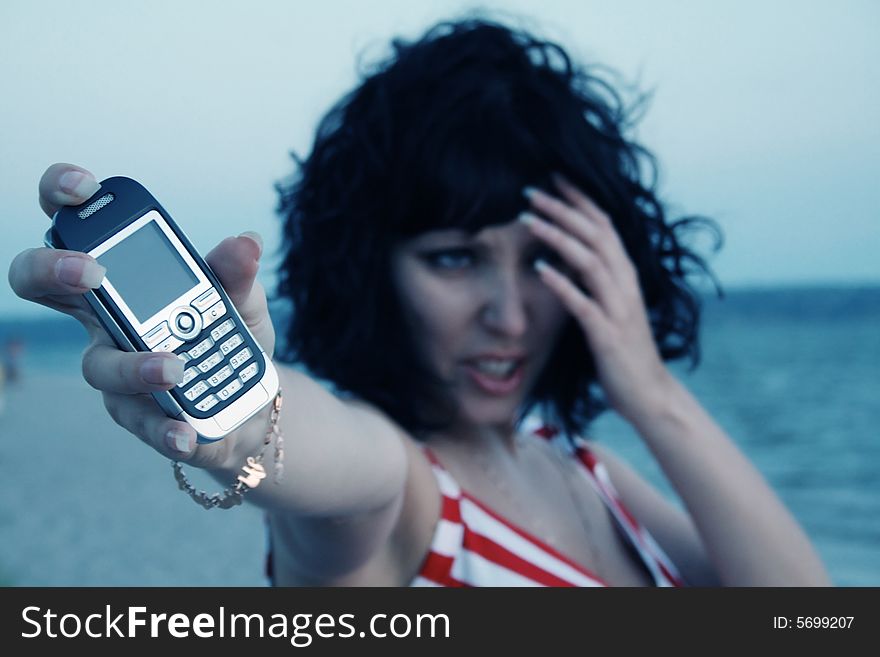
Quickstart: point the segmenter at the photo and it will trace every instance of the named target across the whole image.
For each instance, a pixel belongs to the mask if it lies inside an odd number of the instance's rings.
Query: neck
[[[520,435],[515,425],[511,422],[497,425],[456,425],[443,432],[432,434],[426,438],[429,445],[461,454],[481,454],[485,456],[501,456],[516,457],[521,447]]]

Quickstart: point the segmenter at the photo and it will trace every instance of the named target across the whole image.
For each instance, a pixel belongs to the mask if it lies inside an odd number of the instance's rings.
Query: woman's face
[[[566,311],[550,289],[543,284],[534,268],[534,263],[539,257],[552,262],[557,259],[521,223],[514,221],[506,224],[488,227],[473,235],[457,229],[430,231],[399,244],[392,256],[394,279],[417,343],[428,363],[447,385],[458,412],[457,422],[473,426],[508,423],[514,419],[517,409],[547,362],[566,319]]]

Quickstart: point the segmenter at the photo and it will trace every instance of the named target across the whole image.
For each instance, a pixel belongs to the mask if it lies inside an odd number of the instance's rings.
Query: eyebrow
[[[445,230],[436,230],[416,237],[414,241],[432,241],[448,239],[467,240],[472,240],[476,239],[476,234],[459,229],[447,229]]]
[[[420,236],[409,242],[406,248],[416,251],[422,251],[440,249],[451,247],[464,246],[471,246],[474,241],[473,237],[463,233],[434,233],[429,236]]]
[[[447,245],[441,243],[447,241],[458,243],[465,243],[476,247],[487,248],[488,246],[479,235],[485,228],[477,232],[471,232],[458,228],[449,228],[433,230],[415,237],[412,242],[413,247],[419,249],[443,248]],[[525,241],[521,247],[524,251],[542,244],[541,240],[527,232],[523,234]]]
[[[484,251],[491,251],[490,245],[473,235],[462,235],[453,235],[432,237],[430,243],[419,243],[414,245],[414,248],[421,251],[440,250],[447,248],[455,248],[461,246],[465,246]],[[526,239],[519,247],[524,253],[543,245],[540,239],[530,235]],[[449,244],[445,243],[446,241],[453,242]]]

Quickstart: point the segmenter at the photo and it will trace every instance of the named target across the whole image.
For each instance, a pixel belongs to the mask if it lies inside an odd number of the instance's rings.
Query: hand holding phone
[[[119,347],[127,351],[172,352],[185,361],[185,380],[171,391],[151,393],[168,416],[191,424],[199,435],[199,442],[217,441],[252,417],[273,398],[278,388],[278,377],[272,362],[252,336],[219,281],[173,219],[145,188],[129,178],[115,177],[101,182],[100,189],[81,205],[60,207],[45,240],[50,247],[86,252],[108,269],[101,287],[84,295],[100,321]]]

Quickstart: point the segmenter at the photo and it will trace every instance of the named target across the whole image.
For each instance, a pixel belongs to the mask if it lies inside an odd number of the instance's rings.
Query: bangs
[[[418,141],[416,156],[402,159],[410,164],[410,170],[404,173],[411,189],[402,212],[396,213],[399,224],[396,232],[404,238],[428,231],[455,228],[474,234],[486,226],[511,222],[528,205],[521,191],[527,186],[547,187],[559,161],[544,144],[553,142],[542,138],[540,126],[527,124],[516,109],[507,89],[496,89],[495,93],[484,91],[481,99],[449,99],[443,107],[434,107],[432,113],[438,119],[424,126],[424,137]]]

